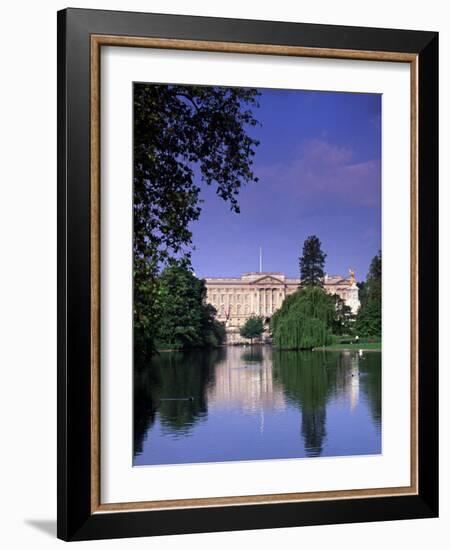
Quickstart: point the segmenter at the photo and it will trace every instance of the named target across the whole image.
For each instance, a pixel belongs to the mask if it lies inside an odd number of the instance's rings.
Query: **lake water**
[[[161,353],[150,365],[135,373],[134,386],[134,466],[147,465],[216,462],[246,460],[376,454],[381,452],[381,352],[342,351],[338,352],[277,351],[268,346],[247,346],[186,353],[174,352]]]

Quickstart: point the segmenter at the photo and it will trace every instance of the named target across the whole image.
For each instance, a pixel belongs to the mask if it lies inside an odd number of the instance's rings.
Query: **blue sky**
[[[263,247],[263,271],[281,271],[290,276],[298,276],[298,258],[305,238],[313,233],[319,236],[327,256],[325,269],[328,274],[347,274],[349,267],[355,268],[357,280],[364,279],[371,259],[381,247],[381,95],[369,94],[276,90],[260,90],[260,107],[253,113],[261,125],[251,130],[251,134],[260,140],[255,159],[254,170],[260,181],[243,187],[239,196],[240,214],[231,212],[228,205],[215,194],[215,188],[201,184],[203,204],[200,219],[191,224],[195,249],[192,256],[193,266],[197,276],[238,276],[247,271],[256,271],[259,267],[259,246]]]

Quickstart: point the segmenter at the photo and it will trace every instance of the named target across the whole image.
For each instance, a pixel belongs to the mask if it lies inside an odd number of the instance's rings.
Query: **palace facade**
[[[288,278],[281,272],[250,272],[234,278],[205,278],[207,293],[206,299],[217,311],[217,319],[225,324],[227,332],[227,343],[239,343],[241,339],[239,329],[251,315],[262,316],[268,322],[273,313],[281,306],[285,298],[297,290],[301,279],[293,278]],[[345,278],[341,276],[325,276],[324,288],[328,293],[339,295],[352,310],[356,314],[360,305],[357,286],[353,271],[349,270],[349,277]]]

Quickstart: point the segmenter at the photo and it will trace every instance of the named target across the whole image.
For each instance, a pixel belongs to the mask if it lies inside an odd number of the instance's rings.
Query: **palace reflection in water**
[[[348,351],[336,352],[278,352],[269,346],[221,348],[217,350],[186,353],[174,352],[162,353],[149,365],[134,374],[134,465],[190,463],[221,461],[375,454],[381,452],[381,353]]]

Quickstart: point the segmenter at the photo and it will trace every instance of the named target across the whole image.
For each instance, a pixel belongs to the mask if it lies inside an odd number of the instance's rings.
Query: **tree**
[[[365,307],[362,307],[358,313],[355,326],[355,330],[358,335],[377,339],[381,338],[381,325],[382,321],[381,314],[381,307],[375,300],[369,300]]]
[[[252,169],[253,159],[258,141],[248,135],[248,130],[257,124],[251,108],[257,107],[258,90],[247,88],[208,87],[175,85],[158,85],[138,83],[134,85],[134,190],[133,199],[134,221],[134,322],[135,356],[148,357],[152,354],[155,329],[161,317],[157,276],[172,258],[190,259],[191,238],[190,223],[198,218],[201,212],[199,181],[216,185],[216,192],[235,212],[239,212],[237,198],[241,185],[257,181]]]
[[[324,269],[326,254],[321,249],[321,242],[317,236],[314,235],[307,238],[304,243],[302,254],[299,260],[301,287],[310,286],[318,286],[323,287],[324,273]]]
[[[365,305],[365,304],[367,300],[367,288],[366,283],[365,281],[361,281],[356,283],[356,284],[358,288],[358,293],[359,301],[361,306]]]
[[[195,277],[186,260],[172,261],[168,267],[164,269],[158,280],[158,301],[160,316],[156,328],[156,346],[161,347],[168,347],[174,349],[185,349],[204,346],[217,347],[224,339],[224,326],[215,320],[216,309],[206,302],[206,289],[204,281]]]
[[[338,294],[334,294],[329,297],[335,310],[335,312],[332,323],[331,327],[333,334],[338,335],[348,334],[352,332],[355,317],[350,306],[348,306],[342,298]]]
[[[220,322],[215,318],[217,311],[211,304],[206,303],[206,296],[207,292],[204,279],[199,281],[200,287],[201,311],[201,329],[203,346],[210,347],[217,347],[225,341],[226,337],[226,332],[225,325],[221,322]]]
[[[256,316],[252,316],[247,319],[244,325],[240,329],[240,335],[244,338],[251,340],[251,346],[253,343],[253,339],[261,337],[264,330],[263,320],[262,317]]]
[[[370,299],[375,299],[381,302],[382,284],[382,262],[381,251],[379,251],[377,255],[373,258],[369,267],[369,272],[366,280],[368,297]]]
[[[271,322],[271,328],[274,344],[277,348],[294,350],[303,349],[310,349],[331,343],[333,334],[340,335],[350,331],[354,321],[354,317],[351,309],[339,295],[330,295],[323,289],[324,273],[324,267],[326,255],[321,248],[321,241],[314,235],[307,238],[304,243],[302,255],[299,260],[301,275],[301,282],[297,291],[285,299],[281,307],[273,316]]]
[[[329,295],[320,286],[308,286],[300,289],[285,299],[280,309],[271,318],[271,330],[275,347],[279,349],[288,349],[292,350],[305,349],[328,345],[332,338],[331,326],[335,316],[335,309]]]
[[[359,335],[380,338],[382,329],[382,263],[381,250],[372,260],[369,269],[369,271],[363,289],[363,295],[361,301],[361,306],[356,318],[355,329]]]

